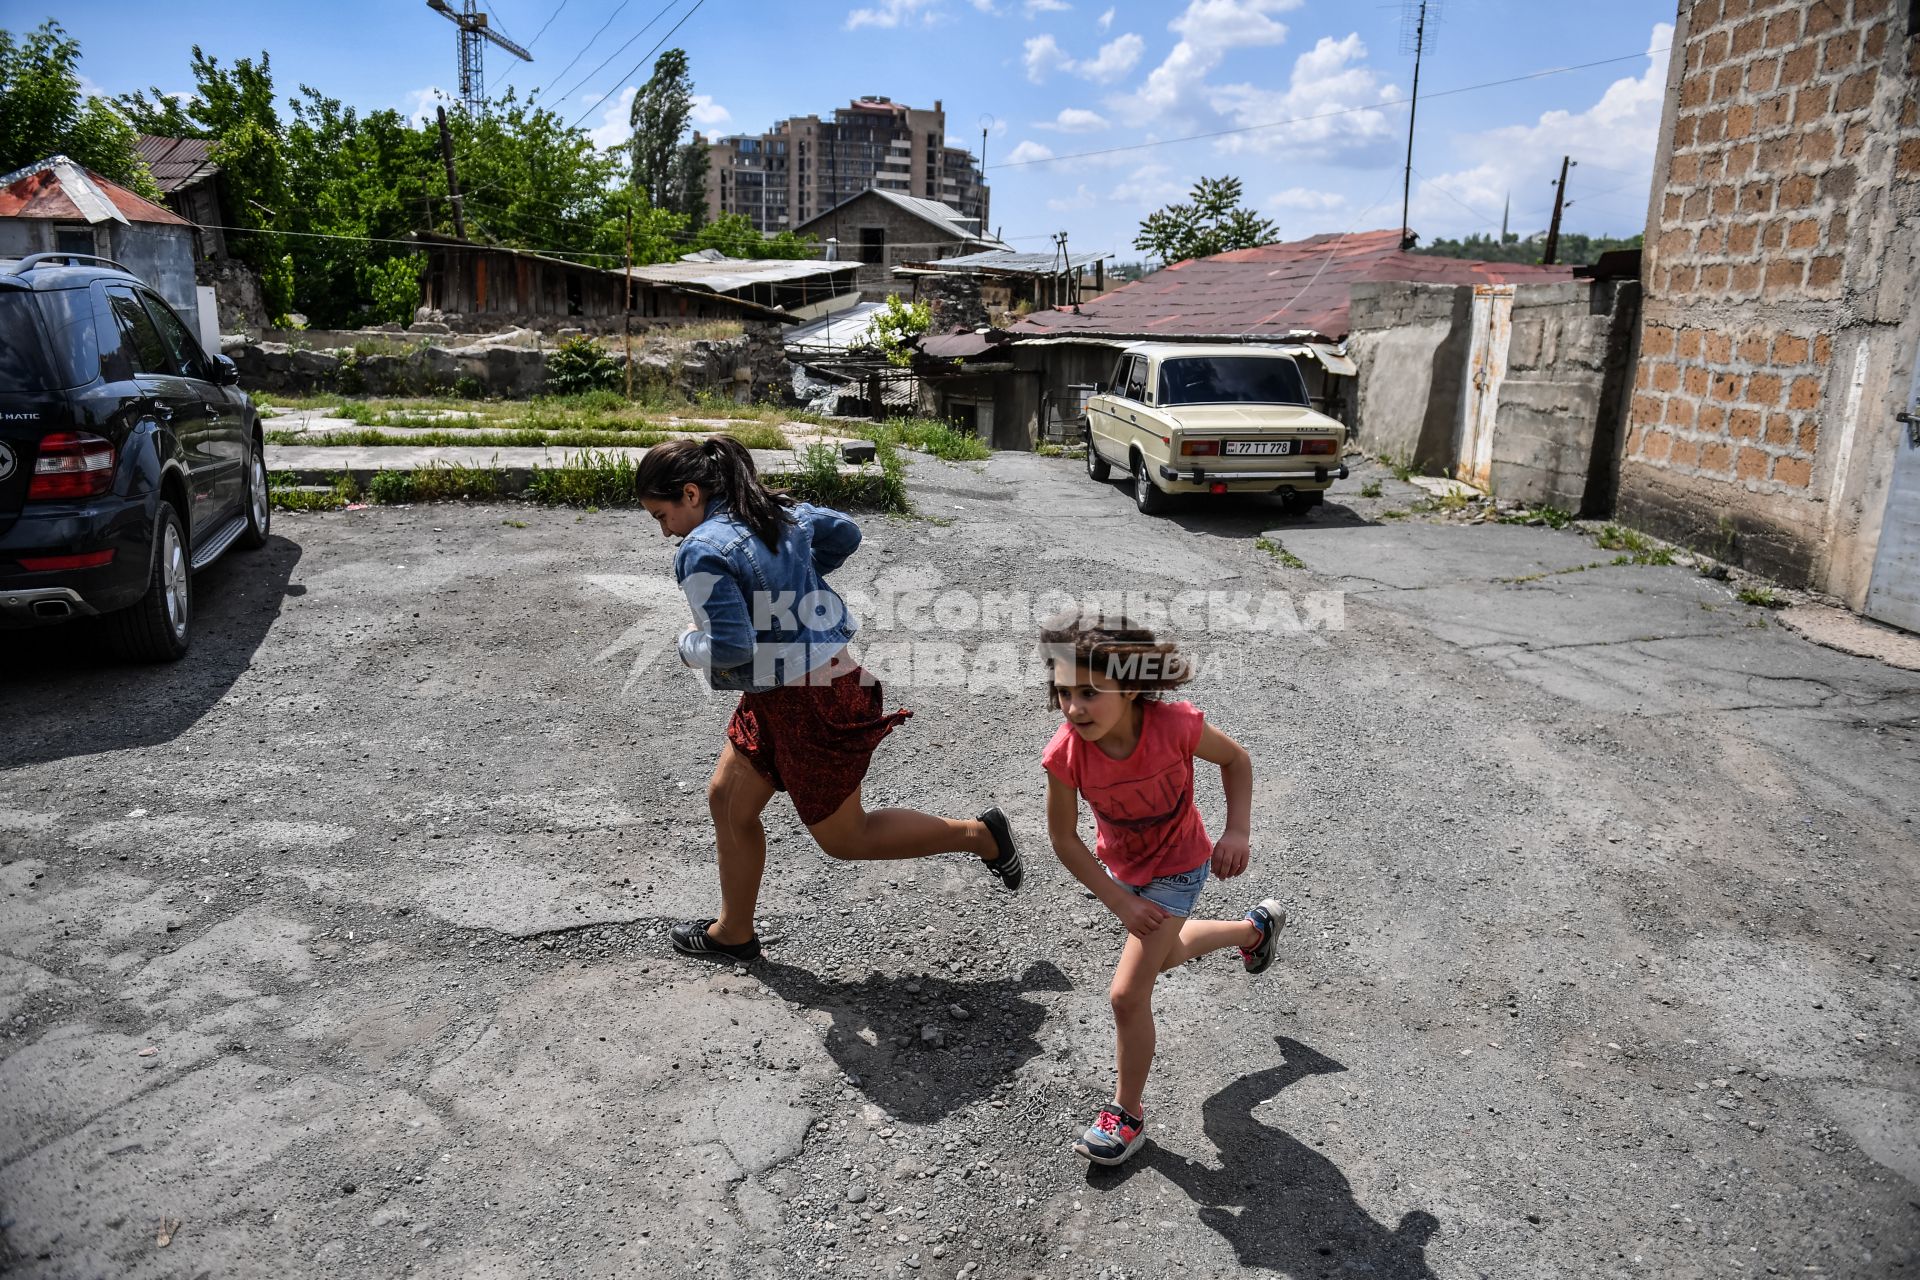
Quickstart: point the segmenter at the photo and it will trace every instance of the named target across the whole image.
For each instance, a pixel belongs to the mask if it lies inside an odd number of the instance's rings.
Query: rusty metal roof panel
[[[62,154],[0,177],[0,217],[59,220],[82,220],[94,224],[109,221],[191,226],[185,219],[86,169]]]
[[[1469,284],[1571,279],[1571,268],[1481,262],[1401,252],[1399,229],[1324,235],[1179,262],[1072,308],[1059,308],[1031,316],[1012,330],[1022,336],[1109,335],[1186,338],[1315,336],[1337,340],[1347,335],[1350,290],[1355,283],[1396,281]]]

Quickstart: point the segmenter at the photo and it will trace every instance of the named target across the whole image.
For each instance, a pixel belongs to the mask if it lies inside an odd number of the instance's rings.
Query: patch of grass
[[[1391,470],[1395,478],[1403,482],[1409,482],[1414,475],[1419,474],[1419,470],[1410,459],[1396,459],[1390,455],[1381,455],[1380,461]]]
[[[1434,509],[1445,512],[1453,513],[1466,510],[1482,501],[1481,495],[1461,490],[1452,490],[1436,496],[1434,500]]]
[[[456,464],[435,464],[428,467],[411,470],[384,470],[375,473],[370,482],[369,495],[374,502],[385,504],[444,501],[465,499],[484,500],[498,497],[501,492],[501,476],[495,469],[470,467]]]
[[[896,418],[875,425],[872,435],[877,444],[881,442],[930,454],[948,461],[980,461],[991,457],[991,449],[974,434],[960,430],[942,420],[923,418]]]
[[[1596,561],[1555,570],[1547,571],[1507,578],[1496,579],[1497,582],[1509,584],[1523,584],[1543,580],[1550,577],[1583,572],[1597,568],[1606,567],[1609,562]]]
[[[1299,557],[1288,550],[1279,541],[1262,536],[1255,539],[1255,547],[1259,550],[1264,551],[1284,567],[1292,569],[1306,569],[1307,565]]]
[[[740,337],[745,331],[744,326],[740,321],[722,320],[704,320],[674,326],[667,330],[674,338],[688,340],[710,340],[719,341]]]
[[[777,427],[766,423],[744,422],[730,426],[719,433],[737,440],[749,449],[770,450],[784,450],[791,447],[788,437]]]
[[[359,497],[358,489],[352,477],[344,473],[335,476],[329,489],[323,492],[307,488],[298,488],[292,474],[283,473],[270,479],[269,486],[270,498],[275,509],[287,511],[331,511],[340,509]]]
[[[1619,565],[1631,564],[1664,566],[1675,564],[1675,552],[1670,548],[1662,545],[1633,529],[1610,523],[1601,527],[1595,534],[1597,544],[1601,549],[1620,551],[1626,553],[1615,557],[1613,563]]]
[[[340,403],[329,416],[341,418],[365,426],[375,426],[384,420],[386,411],[372,402],[355,400]]]
[[[1505,524],[1540,525],[1555,529],[1565,528],[1573,519],[1572,514],[1551,506],[1542,506],[1505,514],[1498,517],[1498,522]]]
[[[527,494],[536,501],[549,505],[588,506],[638,506],[635,488],[635,464],[626,456],[589,450],[573,457],[566,466],[534,469]]]
[[[1742,603],[1752,606],[1771,609],[1780,609],[1788,606],[1789,601],[1770,587],[1760,586],[1750,586],[1739,589],[1735,597]]]
[[[267,443],[327,447],[403,446],[422,447],[468,446],[494,448],[525,447],[648,447],[671,438],[669,433],[658,431],[612,431],[577,429],[536,430],[530,429],[506,430],[423,430],[401,436],[376,427],[359,430],[319,433],[267,432]]]
[[[503,526],[519,529],[524,529],[528,527],[527,522],[511,519],[507,519],[502,521]]]
[[[1359,492],[1359,496],[1366,498],[1378,498],[1382,496],[1383,488],[1382,483],[1378,480],[1372,480],[1363,485]]]
[[[256,407],[266,408],[307,409],[330,408],[337,406],[341,401],[337,394],[300,395],[282,392],[257,391],[248,393]]]
[[[1379,513],[1380,519],[1393,520],[1406,519],[1410,513],[1409,511],[1400,509],[1389,509]]]

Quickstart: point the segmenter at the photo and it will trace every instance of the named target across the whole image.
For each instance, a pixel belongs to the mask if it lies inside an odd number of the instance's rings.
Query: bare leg
[[[1178,942],[1167,954],[1162,964],[1162,971],[1166,971],[1197,957],[1230,947],[1253,948],[1260,943],[1261,930],[1249,920],[1228,921],[1188,919],[1180,923]]]
[[[1142,1096],[1154,1054],[1156,1038],[1151,1006],[1153,984],[1165,965],[1165,956],[1181,940],[1180,918],[1171,916],[1145,940],[1129,934],[1110,989],[1110,1001],[1116,1024],[1117,1078],[1115,1101],[1132,1115],[1143,1116]]]
[[[760,816],[773,795],[774,787],[729,742],[723,750],[708,789],[709,810],[713,816],[722,904],[719,917],[707,932],[716,943],[739,944],[754,936],[753,919],[765,867],[766,839]]]
[[[946,852],[965,851],[990,859],[999,852],[987,827],[980,821],[941,818],[911,809],[886,809],[870,812],[863,809],[860,792],[856,790],[832,816],[808,828],[825,853],[840,860],[889,860],[915,858]]]

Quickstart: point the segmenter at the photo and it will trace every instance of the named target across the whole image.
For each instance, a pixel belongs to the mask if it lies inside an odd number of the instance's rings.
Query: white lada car
[[[1292,356],[1284,350],[1225,345],[1139,344],[1127,348],[1119,358],[1111,384],[1088,401],[1087,470],[1095,481],[1106,481],[1115,467],[1130,473],[1137,507],[1146,515],[1163,512],[1172,494],[1280,493],[1295,511],[1317,505],[1332,482],[1348,474],[1342,461],[1347,431],[1342,423],[1312,409],[1302,375]]]

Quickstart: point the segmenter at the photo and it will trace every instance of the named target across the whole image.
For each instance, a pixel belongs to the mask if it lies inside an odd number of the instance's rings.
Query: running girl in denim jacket
[[[776,791],[788,791],[801,820],[825,853],[846,860],[904,859],[957,851],[972,852],[1009,889],[1018,889],[1024,870],[1003,811],[992,807],[975,820],[948,819],[906,809],[864,810],[859,790],[877,744],[912,712],[885,712],[881,686],[847,652],[856,624],[825,578],[851,555],[862,539],[858,524],[839,512],[794,501],[761,485],[749,450],[729,437],[672,440],[648,450],[636,473],[638,496],[665,536],[682,538],[673,569],[696,619],[679,640],[682,662],[703,672],[714,689],[742,691],[707,794],[715,829],[721,897],[720,916],[673,926],[671,940],[679,952],[753,959],[761,951],[753,920],[767,853],[761,813]]]
[[[1247,972],[1258,974],[1270,967],[1285,914],[1274,899],[1263,900],[1239,920],[1197,920],[1189,918],[1210,870],[1224,879],[1240,875],[1248,864],[1252,766],[1246,750],[1216,729],[1188,702],[1163,702],[1159,695],[1191,679],[1191,666],[1174,648],[1122,618],[1081,615],[1050,620],[1041,633],[1042,650],[1051,668],[1049,700],[1066,718],[1042,755],[1048,778],[1048,826],[1054,850],[1066,868],[1116,915],[1129,932],[1109,991],[1117,1038],[1117,1084],[1112,1101],[1103,1105],[1074,1150],[1095,1164],[1120,1164],[1146,1140],[1142,1095],[1156,1046],[1151,998],[1157,975],[1193,958],[1238,946]],[[1226,796],[1226,828],[1218,842],[1210,842],[1192,794],[1195,758],[1219,765]],[[1081,796],[1095,813],[1097,849],[1090,852],[1077,831]]]

